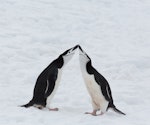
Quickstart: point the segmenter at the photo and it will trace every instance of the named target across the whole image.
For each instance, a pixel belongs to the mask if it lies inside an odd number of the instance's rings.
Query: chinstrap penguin
[[[73,56],[75,52],[75,51],[78,47],[78,45],[76,45],[76,46],[67,50],[58,57],[58,58],[51,62],[51,64],[42,71],[42,73],[38,76],[34,89],[33,96],[32,100],[28,103],[24,105],[20,106],[23,107],[27,107],[25,108],[32,106],[36,107],[40,109],[46,107],[50,110],[56,111],[59,109],[57,108],[50,108],[50,104],[51,100],[53,97],[55,93],[61,78],[62,70],[63,68],[69,61]]]
[[[105,113],[109,108],[111,108],[116,112],[120,114],[126,115],[122,111],[118,110],[114,104],[111,91],[109,84],[105,78],[92,66],[92,62],[89,56],[84,52],[80,46],[79,47],[79,54],[80,66],[83,78],[86,85],[86,86],[91,98],[93,110],[93,112],[86,112],[86,114],[90,114],[96,116],[98,111],[100,110],[102,112],[98,115],[101,115]]]

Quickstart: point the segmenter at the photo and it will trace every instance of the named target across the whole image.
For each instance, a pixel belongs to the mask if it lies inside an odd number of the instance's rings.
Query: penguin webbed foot
[[[102,111],[100,114],[95,113],[99,110],[93,110],[93,112],[85,112],[85,114],[90,114],[94,116],[100,116],[104,114]]]
[[[51,111],[58,111],[60,109],[58,108],[48,108],[50,112]]]
[[[90,114],[94,116],[97,116],[97,114],[93,112],[85,112],[85,114]]]

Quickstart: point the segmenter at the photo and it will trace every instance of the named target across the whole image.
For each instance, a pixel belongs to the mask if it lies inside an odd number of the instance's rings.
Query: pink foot
[[[96,114],[96,112],[99,110],[93,110],[93,112],[85,112],[85,114],[90,114],[94,116],[97,116],[105,114],[102,112],[100,114]]]
[[[98,115],[101,116],[105,113],[102,112],[101,113],[97,115],[98,117]]]
[[[97,116],[96,112],[85,112],[85,114],[90,114],[94,116]]]
[[[56,108],[47,108],[51,111],[58,111],[60,109]]]

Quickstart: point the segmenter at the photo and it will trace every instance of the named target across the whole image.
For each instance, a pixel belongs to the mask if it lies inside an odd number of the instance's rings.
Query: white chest
[[[88,73],[84,72],[82,72],[82,73],[84,80],[85,84],[90,95],[93,101],[98,101],[99,99],[99,102],[105,100],[104,96],[103,95],[100,87],[96,82],[94,76],[95,75],[89,75]]]
[[[62,69],[58,69],[58,72],[57,79],[55,83],[55,87],[57,88],[59,84],[62,74]]]

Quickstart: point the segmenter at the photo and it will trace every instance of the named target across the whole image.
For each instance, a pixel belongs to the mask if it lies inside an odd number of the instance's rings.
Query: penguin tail
[[[31,106],[33,106],[33,104],[31,100],[30,102],[24,105],[19,106],[22,107],[23,107],[27,108]]]
[[[123,115],[127,115],[121,111],[115,107],[114,106],[113,110],[118,113]]]
[[[124,115],[127,115],[118,109],[116,107],[113,103],[110,107],[111,108],[117,113]]]

